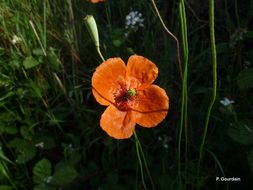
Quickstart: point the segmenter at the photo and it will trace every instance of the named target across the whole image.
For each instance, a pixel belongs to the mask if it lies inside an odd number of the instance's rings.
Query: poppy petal
[[[158,69],[154,63],[146,58],[142,56],[134,55],[132,55],[128,60],[126,76],[127,76],[129,81],[131,81],[136,78],[139,83],[138,87],[139,85],[144,86],[152,84],[157,77],[158,75]],[[134,87],[137,87],[135,86],[131,85]]]
[[[136,123],[144,127],[154,127],[160,123],[166,116],[168,112],[169,104],[169,99],[164,89],[163,89],[156,85],[151,85],[141,91],[138,91],[137,94],[134,105],[132,109],[135,115],[135,119]]]
[[[133,115],[131,111],[125,112],[123,112],[117,109],[115,106],[111,105],[107,107],[107,108],[104,112],[101,117],[100,124],[102,128],[108,135],[117,139],[123,139],[130,138],[134,131],[135,125],[136,123],[134,122]]]
[[[94,96],[98,103],[102,105],[108,105],[112,102],[114,102],[114,97],[113,92],[118,88],[119,84],[125,77],[126,70],[126,66],[124,62],[123,62],[121,58],[110,58],[98,66],[92,77],[92,91]]]
[[[97,3],[105,1],[106,0],[86,0],[92,3]]]

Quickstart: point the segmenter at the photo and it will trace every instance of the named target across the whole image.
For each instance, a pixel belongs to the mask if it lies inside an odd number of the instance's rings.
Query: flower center
[[[118,90],[114,93],[114,97],[115,103],[118,109],[122,111],[126,111],[130,110],[131,104],[133,100],[135,95],[136,95],[136,90],[134,88],[130,88],[128,91],[126,88],[122,88]]]
[[[130,96],[134,96],[136,94],[136,90],[134,88],[130,88],[128,91],[128,95]]]

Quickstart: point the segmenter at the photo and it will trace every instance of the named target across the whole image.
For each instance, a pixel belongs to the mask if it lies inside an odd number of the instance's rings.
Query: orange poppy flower
[[[105,1],[106,0],[86,0],[92,3],[97,3]]]
[[[133,134],[136,123],[144,127],[154,127],[160,123],[167,115],[169,106],[169,99],[164,90],[156,85],[152,84],[158,75],[158,69],[155,64],[146,58],[141,56],[134,55],[129,58],[127,67],[121,58],[111,58],[105,61],[99,66],[96,69],[92,77],[92,91],[96,101],[102,105],[108,106],[102,115],[100,121],[100,125],[107,134],[117,139],[123,139],[128,138]]]

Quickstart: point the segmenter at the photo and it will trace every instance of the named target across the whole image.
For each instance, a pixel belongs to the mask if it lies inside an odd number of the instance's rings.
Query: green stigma
[[[128,91],[128,93],[130,96],[134,96],[136,94],[136,90],[134,88],[130,88]]]

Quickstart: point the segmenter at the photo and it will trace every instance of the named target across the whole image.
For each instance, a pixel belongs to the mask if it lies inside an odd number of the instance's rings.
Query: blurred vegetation
[[[253,1],[249,0],[241,1],[215,0],[215,29],[218,64],[218,96],[211,115],[205,150],[205,156],[201,167],[200,176],[197,175],[198,152],[204,125],[205,115],[212,91],[211,61],[209,31],[208,2],[190,0],[185,2],[188,27],[189,51],[188,92],[188,147],[182,147],[182,153],[182,188],[177,176],[177,142],[180,119],[181,95],[181,80],[178,72],[175,41],[165,33],[149,0],[109,0],[104,3],[92,4],[82,0],[51,1],[47,0],[0,0],[0,190],[22,190],[91,189],[111,190],[142,189],[140,170],[133,139],[125,140],[115,140],[105,134],[99,126],[99,119],[105,108],[96,103],[91,92],[91,76],[95,69],[101,62],[82,20],[88,14],[93,14],[97,22],[101,43],[101,50],[105,58],[120,57],[126,61],[129,56],[135,53],[146,57],[156,63],[159,69],[158,84],[165,89],[170,98],[170,111],[167,117],[158,127],[147,130],[137,126],[137,131],[155,187],[162,190],[193,189],[199,186],[203,189],[253,189],[253,98],[252,94],[253,82]],[[157,5],[166,24],[181,42],[178,6],[178,1],[170,0],[158,0]],[[131,10],[141,12],[144,19],[143,26],[135,30],[125,27],[126,17]],[[241,182],[215,182],[217,177],[241,177]],[[219,102],[226,97],[235,102],[225,106]],[[146,184],[151,190],[151,182],[145,174]]]

